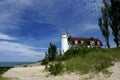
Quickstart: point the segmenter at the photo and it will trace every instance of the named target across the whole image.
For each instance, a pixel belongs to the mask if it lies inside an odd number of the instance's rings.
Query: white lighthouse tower
[[[61,53],[64,54],[69,48],[68,41],[68,37],[66,32],[64,32],[62,33],[61,44]]]

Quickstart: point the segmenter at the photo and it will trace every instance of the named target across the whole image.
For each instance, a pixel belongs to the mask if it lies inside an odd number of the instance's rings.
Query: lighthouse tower
[[[64,32],[62,33],[61,44],[61,53],[64,54],[69,48],[68,41],[68,37],[66,32]]]

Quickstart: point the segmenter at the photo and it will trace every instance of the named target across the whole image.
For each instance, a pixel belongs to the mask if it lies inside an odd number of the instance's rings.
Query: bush
[[[5,67],[7,68],[0,67],[0,75],[1,75],[5,72],[10,69],[10,68]]]
[[[113,62],[118,61],[120,61],[120,56],[119,51],[120,53],[120,48],[113,48],[109,49],[99,48],[83,48],[85,47],[81,48],[81,47],[79,48],[72,48],[67,51],[64,55],[58,56],[57,56],[55,61],[54,59],[54,64],[53,62],[49,62],[50,66],[49,64],[48,70],[49,70],[51,74],[56,75],[62,72],[63,70],[63,66],[65,70],[65,71],[70,72],[84,73],[95,72],[106,71],[108,67],[109,67],[114,64],[113,63]],[[61,62],[62,61],[64,61],[64,67],[63,64]],[[51,65],[50,63],[52,63]]]
[[[6,68],[0,67],[0,80],[11,80],[7,78],[3,78],[1,75],[9,69],[11,68]]]
[[[95,48],[87,48],[85,49],[79,49],[79,51],[77,50],[78,51],[77,56],[74,56],[70,58],[66,61],[65,60],[65,65],[64,65],[67,71],[73,72],[77,72],[75,71],[82,73],[96,72],[105,71],[109,66],[113,65],[112,63],[113,61],[117,61],[120,60],[120,53],[119,55],[120,48],[116,49],[118,48],[113,49],[109,49]],[[68,52],[67,54],[69,54]]]
[[[50,42],[50,47],[48,49],[48,53],[45,53],[45,57],[42,61],[41,59],[42,64],[41,62],[42,65],[47,65],[49,62],[54,61],[56,60],[57,54],[57,49],[56,45],[55,45],[51,43]]]
[[[4,77],[0,76],[0,80],[11,80],[13,79],[6,78],[2,78]]]
[[[62,72],[63,68],[63,64],[61,62],[58,62],[50,64],[49,70],[51,74],[56,75],[60,74]]]

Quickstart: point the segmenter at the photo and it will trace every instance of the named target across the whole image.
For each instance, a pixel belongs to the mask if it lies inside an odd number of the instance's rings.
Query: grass
[[[11,80],[7,78],[4,78],[1,76],[0,75],[0,80]]]
[[[1,75],[9,69],[10,68],[0,67],[0,75]]]
[[[0,80],[11,80],[7,78],[3,78],[1,75],[9,69],[10,68],[0,68],[0,76]]]
[[[61,62],[55,62],[57,63],[53,63],[49,65],[51,67],[48,68],[51,74],[53,75],[57,75],[61,73],[63,69],[63,66]]]
[[[55,61],[52,62],[61,62],[62,64],[58,66],[57,64],[55,65],[53,64],[49,67],[47,67],[51,69],[49,71],[54,74],[56,75],[60,73],[67,72],[74,72],[83,74],[91,72],[99,72],[101,71],[105,73],[109,73],[109,71],[107,71],[107,68],[113,65],[114,62],[120,61],[120,47],[116,48],[107,49],[99,48],[89,48],[84,47],[80,47],[76,48],[72,48],[67,51],[67,52],[60,56],[60,55],[57,56]]]
[[[112,64],[113,66],[113,62],[118,61],[120,60],[120,48],[106,49],[96,48],[92,49],[80,49],[69,51],[67,51],[69,52],[64,54],[66,55],[70,58],[66,60],[68,61],[65,61],[64,67],[65,66],[67,72],[76,72],[84,74],[85,73],[94,72],[98,72],[102,71],[105,72],[107,68],[111,66]]]

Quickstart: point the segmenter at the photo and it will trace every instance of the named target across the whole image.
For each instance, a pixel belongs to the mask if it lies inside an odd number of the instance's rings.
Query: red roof
[[[99,39],[95,38],[72,38],[69,40],[79,40],[88,41],[89,40],[100,41]]]

